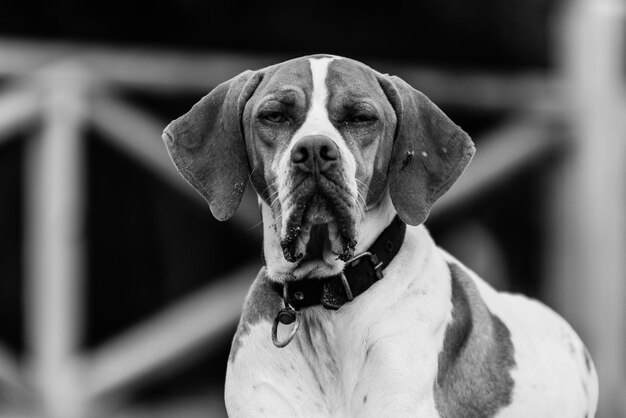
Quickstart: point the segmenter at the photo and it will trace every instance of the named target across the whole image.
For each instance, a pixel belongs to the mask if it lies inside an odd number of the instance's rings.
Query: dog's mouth
[[[330,241],[328,224],[316,224],[311,226],[304,256],[302,258],[302,262],[313,261],[323,259],[326,252],[327,254],[331,247],[331,241]]]
[[[356,244],[356,222],[353,209],[354,204],[351,198],[345,191],[328,180],[309,184],[302,184],[299,189],[297,198],[293,199],[288,211],[287,217],[284,221],[284,232],[281,245],[285,259],[290,262],[329,261],[336,259],[346,261],[353,256]]]

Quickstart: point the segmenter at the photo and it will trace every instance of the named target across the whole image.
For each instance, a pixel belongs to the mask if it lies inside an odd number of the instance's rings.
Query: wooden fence
[[[193,350],[212,348],[216,336],[236,322],[247,288],[259,265],[250,265],[200,291],[88,353],[78,348],[82,330],[81,298],[84,281],[84,244],[78,229],[84,215],[85,127],[94,127],[110,143],[170,185],[202,205],[201,199],[177,174],[159,137],[166,122],[110,94],[113,89],[128,87],[162,91],[188,91],[200,94],[243,70],[265,66],[285,58],[228,54],[189,54],[52,43],[0,40],[0,75],[10,81],[0,92],[0,145],[37,122],[42,128],[26,141],[26,219],[25,246],[27,357],[19,362],[0,346],[0,382],[18,401],[11,405],[0,405],[0,416],[75,418],[110,415],[130,390],[147,382],[157,372]],[[567,3],[555,21],[554,55],[558,64],[552,73],[535,72],[512,75],[461,72],[372,62],[374,68],[399,75],[441,104],[508,111],[515,116],[480,139],[480,149],[469,170],[435,208],[434,216],[444,216],[447,210],[482,193],[510,173],[518,171],[546,152],[557,150],[564,156],[544,185],[548,203],[547,300],[580,331],[596,361],[601,381],[600,418],[626,417],[626,303],[626,162],[625,7],[620,0],[578,0]],[[247,196],[233,221],[247,228],[259,221],[254,197]]]

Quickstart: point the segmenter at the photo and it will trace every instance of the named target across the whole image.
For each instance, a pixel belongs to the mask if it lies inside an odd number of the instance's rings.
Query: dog
[[[264,266],[251,286],[231,348],[225,383],[225,403],[230,417],[530,417],[593,418],[598,398],[597,375],[588,351],[571,327],[550,308],[523,296],[497,292],[452,256],[436,246],[423,225],[433,204],[460,176],[473,156],[474,146],[469,136],[424,95],[398,77],[382,74],[355,60],[329,55],[315,55],[291,60],[256,71],[247,71],[216,87],[187,113],[169,124],[162,135],[178,171],[206,199],[215,218],[225,221],[235,213],[248,181],[258,194],[262,214]]]

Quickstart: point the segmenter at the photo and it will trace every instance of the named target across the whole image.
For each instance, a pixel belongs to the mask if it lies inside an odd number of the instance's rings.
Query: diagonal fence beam
[[[440,68],[423,68],[386,62],[374,62],[371,66],[382,72],[397,75],[425,94],[436,103],[442,106],[455,106],[484,111],[528,111],[532,110],[547,111],[554,110],[555,103],[549,99],[561,89],[561,81],[549,73],[528,71],[509,74],[500,74],[493,72],[461,72]]]
[[[566,145],[566,133],[564,127],[559,127],[552,116],[523,115],[509,121],[500,127],[487,133],[484,137],[477,139],[477,151],[467,170],[447,193],[434,205],[432,217],[437,218],[475,198],[482,193],[506,180],[534,162],[540,157]]]
[[[19,130],[31,124],[39,116],[40,110],[40,95],[34,88],[20,85],[16,85],[2,91],[0,91],[0,145],[8,139]]]
[[[168,184],[199,204],[204,204],[202,197],[189,186],[177,171],[169,156],[161,138],[162,132],[166,124],[136,107],[105,95],[101,95],[93,98],[91,105],[90,122],[103,136],[107,142],[142,165]]]
[[[205,207],[208,213],[208,206],[201,196],[188,184],[177,171],[167,152],[166,148],[161,138],[162,132],[166,124],[153,116],[134,106],[106,95],[95,97],[92,104],[91,121],[96,129],[103,134],[106,140],[117,148],[137,161],[168,184],[178,190],[186,196]],[[239,223],[241,229],[255,235],[260,235],[260,228],[254,228],[260,221],[260,213],[252,187],[248,185],[240,206],[233,220]]]
[[[133,388],[153,377],[157,373],[172,369],[191,352],[200,348],[209,350],[224,343],[224,332],[234,325],[240,316],[245,296],[254,278],[258,272],[260,265],[253,264],[219,280],[185,299],[128,332],[103,345],[86,358],[84,370],[88,384],[88,393],[92,399],[114,396]]]

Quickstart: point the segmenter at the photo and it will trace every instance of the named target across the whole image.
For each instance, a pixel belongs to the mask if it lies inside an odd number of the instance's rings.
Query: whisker
[[[272,187],[275,187],[277,190],[276,184],[275,182],[271,182],[260,194],[261,195],[265,193],[266,191]]]
[[[248,181],[251,185],[252,183],[252,179],[251,181],[252,174],[253,174],[257,167],[254,167],[250,172],[248,175]]]
[[[362,205],[360,208],[360,210],[362,218],[365,218],[365,212],[367,208],[366,198],[363,195],[359,189],[358,187],[357,189],[357,193],[362,203]],[[355,180],[359,183],[364,186],[366,193],[368,194],[371,192],[367,184],[365,183],[361,180],[357,178]]]
[[[278,191],[277,189],[275,192],[271,193],[268,197],[268,199],[272,199],[277,196],[279,192]]]
[[[368,194],[372,193],[371,192],[371,190],[370,190],[368,185],[361,180],[357,178],[356,177],[356,181],[360,183],[360,184],[364,186],[367,193]]]
[[[245,230],[246,232],[250,231],[255,228],[256,228],[261,225],[263,224],[263,220],[260,221],[256,224],[250,227]]]
[[[276,192],[276,197],[272,200],[270,204],[270,208],[273,208],[274,204],[278,202],[280,196],[278,196],[278,192]]]
[[[360,191],[357,190],[357,195],[358,199],[360,199],[362,203],[362,205],[359,205],[360,214],[362,219],[366,218],[365,217],[365,213],[366,203],[365,199],[360,192]]]

